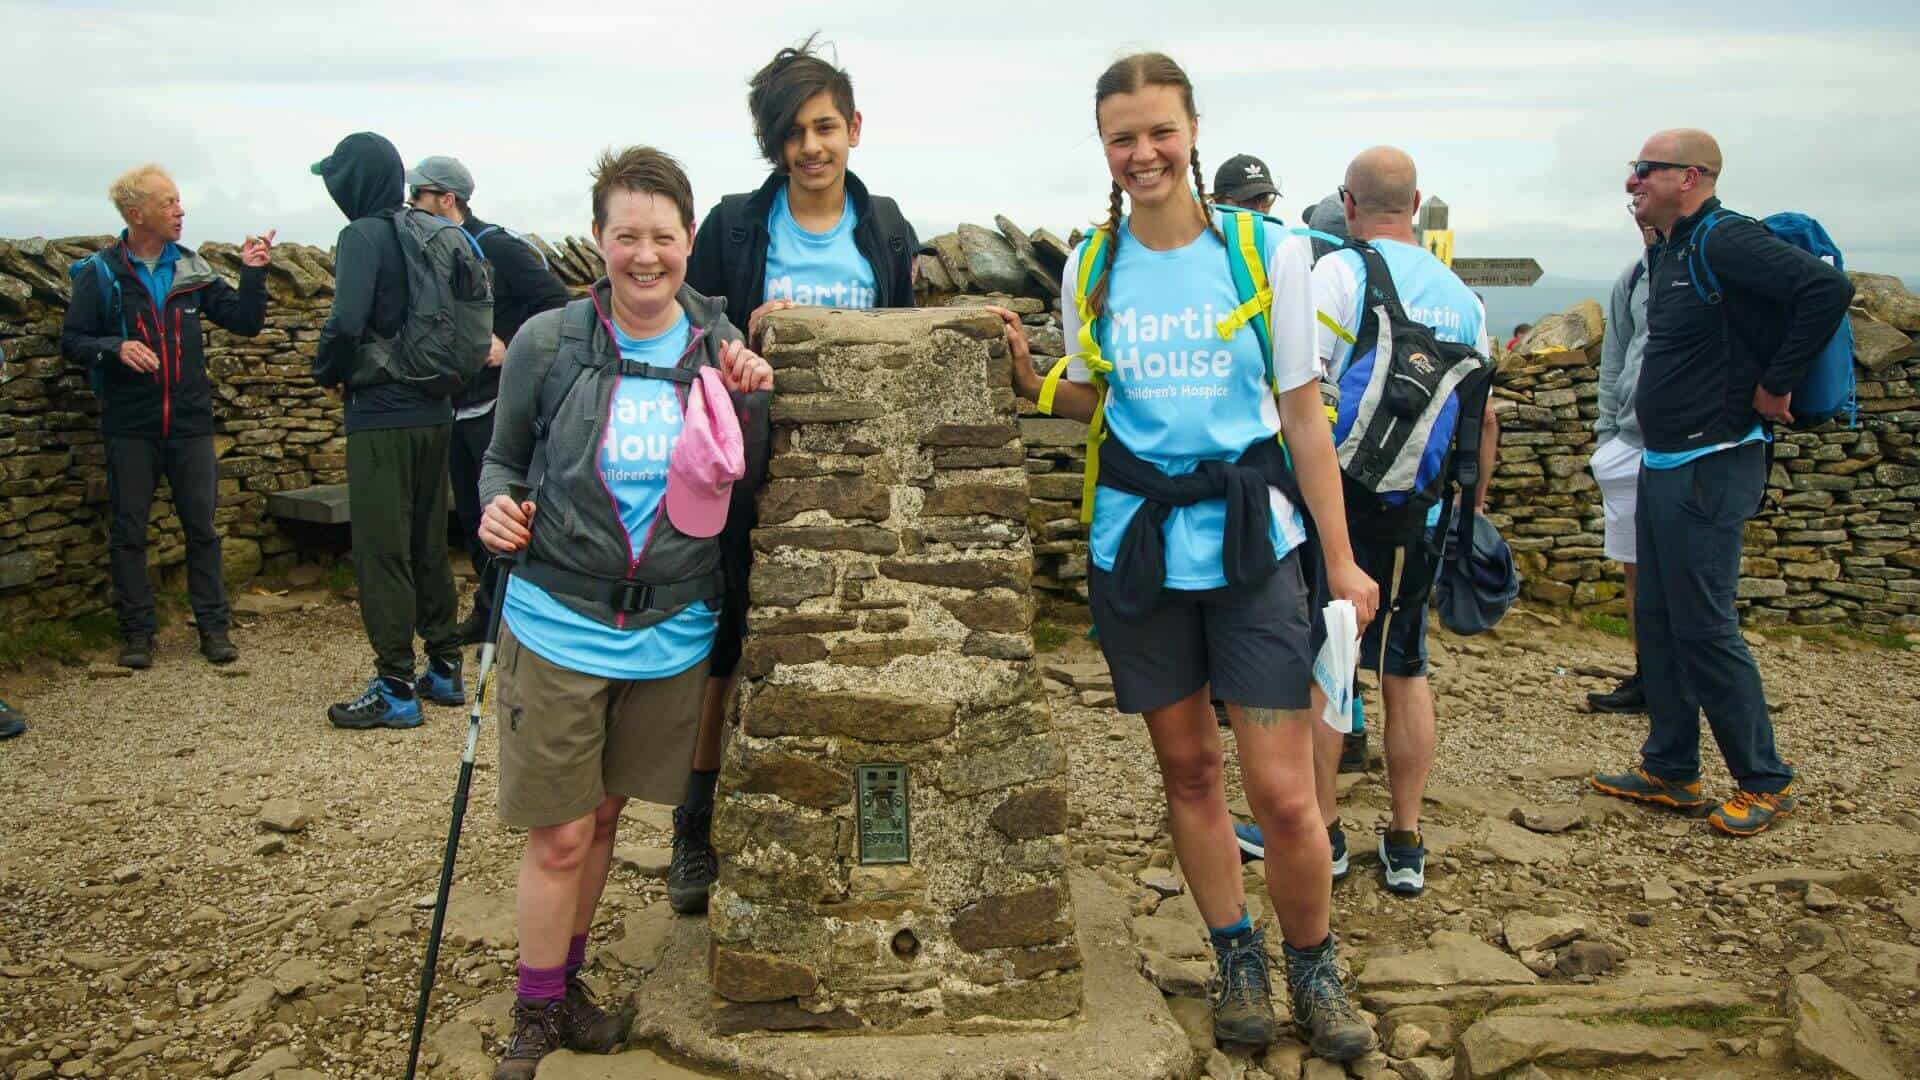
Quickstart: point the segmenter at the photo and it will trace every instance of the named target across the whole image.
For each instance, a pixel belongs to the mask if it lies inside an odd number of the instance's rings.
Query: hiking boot
[[[1345,774],[1364,774],[1367,770],[1367,733],[1364,729],[1343,736],[1342,751],[1336,773]]]
[[[1250,929],[1230,938],[1212,935],[1218,966],[1209,1001],[1212,1011],[1213,1031],[1216,1042],[1264,1047],[1273,1043],[1276,1033],[1268,958],[1264,951],[1264,931]]]
[[[1640,674],[1636,671],[1633,675],[1624,680],[1612,691],[1603,693],[1595,692],[1587,694],[1588,705],[1596,712],[1619,714],[1643,714],[1648,711],[1647,702]]]
[[[0,740],[9,739],[23,734],[26,730],[25,720],[6,701],[0,701]]]
[[[420,726],[423,719],[418,699],[410,693],[403,697],[393,683],[384,677],[376,676],[360,697],[349,702],[333,704],[328,708],[328,718],[334,727],[359,730],[378,728],[410,729]]]
[[[633,1021],[632,1013],[625,1009],[611,1013],[600,1007],[592,991],[576,976],[569,978],[563,1004],[561,1031],[562,1042],[567,1049],[582,1053],[607,1054],[619,1048],[625,1041]]]
[[[668,897],[673,910],[681,914],[697,914],[707,911],[709,893],[717,874],[717,857],[711,845],[712,805],[697,809],[686,806],[677,807],[673,813],[674,832],[672,842],[672,855],[667,876]]]
[[[414,681],[415,696],[431,704],[458,707],[466,704],[462,675],[463,661],[456,655],[451,661],[444,661],[436,658],[430,661],[425,672]]]
[[[152,633],[132,633],[125,638],[117,660],[119,666],[137,670],[149,669],[152,665],[154,648]]]
[[[1294,1026],[1308,1042],[1314,1055],[1333,1062],[1351,1061],[1367,1054],[1374,1046],[1374,1035],[1353,1004],[1340,978],[1336,965],[1335,938],[1331,934],[1318,949],[1300,950],[1283,943]]]
[[[1264,859],[1264,833],[1258,825],[1236,823],[1233,827],[1236,843],[1240,851],[1242,863]]]
[[[493,1080],[534,1080],[541,1059],[564,1045],[563,1033],[567,1022],[566,1002],[563,998],[537,1003],[516,1000],[511,1010],[514,1026],[504,1054],[492,1074]]]
[[[229,631],[225,629],[204,630],[200,635],[200,650],[205,658],[212,664],[223,665],[236,661],[239,657],[239,652],[229,637]]]
[[[476,606],[456,628],[458,642],[462,645],[478,645],[484,643],[491,620],[491,612],[487,609]]]
[[[1589,779],[1592,787],[1604,794],[1668,808],[1689,814],[1703,812],[1708,805],[1697,779],[1687,782],[1669,781],[1653,776],[1642,768],[1636,767],[1620,774],[1598,774]]]
[[[1708,822],[1714,829],[1735,836],[1752,836],[1767,829],[1773,822],[1790,814],[1797,806],[1797,798],[1792,794],[1790,785],[1779,793],[1758,793],[1741,790],[1730,800],[1708,812]]]
[[[1382,884],[1388,891],[1404,896],[1420,896],[1424,890],[1424,866],[1426,850],[1417,831],[1409,833],[1390,830],[1380,836],[1379,855],[1382,866]]]
[[[1345,879],[1351,870],[1345,833],[1337,823],[1327,828],[1331,850],[1332,872],[1332,881],[1337,883]]]

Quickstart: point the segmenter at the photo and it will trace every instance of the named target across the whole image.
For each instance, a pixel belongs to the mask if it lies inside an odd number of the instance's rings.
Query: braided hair
[[[1097,79],[1095,92],[1096,126],[1100,103],[1113,95],[1134,92],[1148,86],[1170,86],[1180,90],[1186,114],[1190,120],[1197,120],[1192,82],[1185,72],[1170,56],[1157,52],[1132,54],[1116,61]],[[1117,180],[1111,185],[1107,220],[1103,226],[1109,236],[1106,263],[1089,291],[1089,304],[1096,315],[1104,313],[1111,272],[1117,257],[1122,233],[1123,189]],[[1218,239],[1225,240],[1212,219],[1197,147],[1192,152],[1190,161],[1195,189],[1199,195],[1198,207],[1208,230]]]

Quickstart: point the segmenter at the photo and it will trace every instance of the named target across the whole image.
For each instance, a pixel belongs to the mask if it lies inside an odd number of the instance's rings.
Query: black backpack
[[[400,331],[391,338],[370,340],[352,380],[355,387],[390,382],[412,385],[435,397],[456,393],[483,369],[492,344],[493,294],[491,271],[477,242],[460,226],[428,212],[409,207],[395,211],[392,220],[406,270],[408,297],[406,316]]]

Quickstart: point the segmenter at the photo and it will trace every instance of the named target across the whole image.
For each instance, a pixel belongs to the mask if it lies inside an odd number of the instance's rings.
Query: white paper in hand
[[[1314,662],[1312,675],[1328,700],[1321,718],[1331,728],[1344,734],[1352,733],[1352,708],[1354,675],[1357,662],[1360,631],[1352,602],[1337,598],[1323,608],[1326,638]]]

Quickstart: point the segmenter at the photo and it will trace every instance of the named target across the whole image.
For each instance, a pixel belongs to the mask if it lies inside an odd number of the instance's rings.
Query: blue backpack
[[[129,337],[124,318],[124,303],[118,278],[100,251],[70,263],[68,270],[70,285],[76,287],[83,276],[90,272],[94,274],[103,299],[108,305],[108,318],[119,322],[121,338]],[[97,397],[102,396],[104,391],[105,373],[99,363],[90,363],[87,368],[89,386]]]
[[[1794,418],[1790,427],[1796,430],[1812,428],[1845,413],[1849,428],[1857,424],[1854,364],[1855,342],[1850,319],[1843,316],[1835,333],[1816,356],[1792,392],[1791,411]],[[1803,213],[1781,211],[1758,222],[1775,238],[1831,262],[1835,269],[1844,271],[1843,256],[1819,222]],[[1720,284],[1706,257],[1705,245],[1712,228],[1724,219],[1743,216],[1719,208],[1708,215],[1695,230],[1685,255],[1696,293],[1708,304],[1720,304],[1723,298]]]

